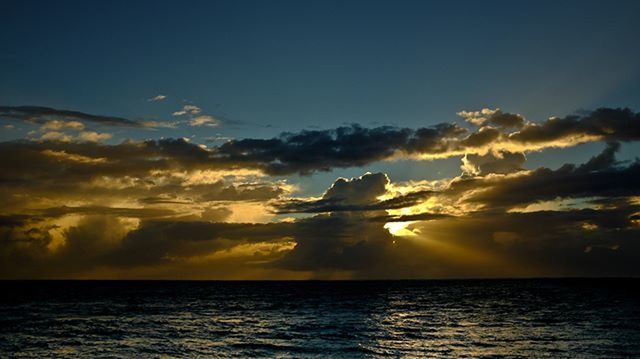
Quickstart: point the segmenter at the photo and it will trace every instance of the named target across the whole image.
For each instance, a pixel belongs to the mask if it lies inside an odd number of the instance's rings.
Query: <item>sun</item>
[[[406,228],[415,221],[407,221],[405,222],[389,222],[384,225],[384,228],[388,230],[391,235],[396,236],[416,236],[415,232]]]

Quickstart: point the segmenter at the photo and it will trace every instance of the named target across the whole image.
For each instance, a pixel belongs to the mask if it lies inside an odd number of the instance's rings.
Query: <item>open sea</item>
[[[528,279],[519,280],[337,281],[239,281],[0,281],[0,357],[113,357],[117,358],[160,357],[402,357],[591,357],[595,358],[640,357],[640,279]]]

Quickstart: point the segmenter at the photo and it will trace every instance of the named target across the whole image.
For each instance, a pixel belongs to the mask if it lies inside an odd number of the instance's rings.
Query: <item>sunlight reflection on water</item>
[[[491,280],[487,281],[378,281],[356,282],[2,282],[4,296],[0,309],[0,356],[76,356],[147,357],[164,356],[309,357],[318,356],[363,357],[387,355],[413,357],[543,356],[556,357],[627,357],[640,355],[640,295],[633,289],[639,285],[638,280]]]

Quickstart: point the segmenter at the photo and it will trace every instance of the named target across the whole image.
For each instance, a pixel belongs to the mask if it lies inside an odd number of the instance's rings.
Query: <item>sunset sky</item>
[[[165,1],[14,1],[0,3],[0,278],[201,279],[328,279],[607,276],[640,276],[640,235],[640,1],[489,1],[414,2],[368,1]]]

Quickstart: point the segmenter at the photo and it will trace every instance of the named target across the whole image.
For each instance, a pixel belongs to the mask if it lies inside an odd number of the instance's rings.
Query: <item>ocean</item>
[[[292,357],[354,357],[591,357],[595,358],[640,357],[640,279],[524,279],[516,280],[338,281],[1,281],[0,320],[0,357],[110,357],[114,358],[165,357]]]

